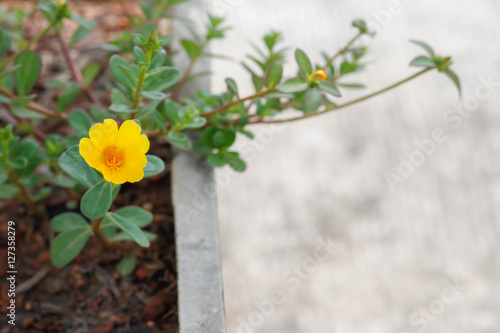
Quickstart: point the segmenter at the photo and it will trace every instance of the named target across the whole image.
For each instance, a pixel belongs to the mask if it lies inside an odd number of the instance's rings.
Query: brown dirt
[[[34,217],[22,203],[16,200],[0,201],[0,319],[0,332],[94,332],[178,332],[176,272],[173,216],[170,192],[170,170],[171,150],[164,142],[152,143],[152,153],[162,158],[167,163],[167,170],[161,175],[133,184],[124,184],[111,210],[130,205],[138,205],[152,212],[154,217],[152,225],[146,229],[159,235],[148,250],[135,246],[133,252],[138,257],[136,269],[132,277],[121,277],[116,270],[116,265],[125,254],[117,250],[107,249],[91,238],[80,255],[63,269],[57,269],[51,264],[49,248],[54,236],[48,227],[48,220],[42,222]],[[124,1],[128,6],[124,9],[120,0],[106,1],[70,1],[72,10],[85,18],[98,20],[98,28],[75,46],[71,54],[80,68],[92,61],[100,63],[106,69],[108,58],[100,46],[104,42],[113,39],[119,31],[129,30],[130,26],[126,17],[139,13],[138,1]],[[49,35],[40,42],[35,49],[42,58],[43,66],[42,74],[35,87],[39,103],[52,107],[59,92],[45,89],[42,83],[51,78],[74,81],[69,72],[60,51],[60,46],[53,35]],[[16,326],[5,325],[5,307],[9,301],[6,274],[6,223],[10,220],[16,221],[16,250],[17,286],[18,290],[26,287],[29,280],[38,275],[44,277],[24,293],[16,295]],[[50,217],[67,210],[72,204],[61,190],[56,192],[44,202]],[[23,32],[26,37],[34,36],[45,27],[43,21],[36,12],[25,24]],[[69,130],[52,121],[45,121],[40,125],[46,134],[55,130],[63,135]],[[109,71],[103,71],[92,87],[98,93],[110,80]],[[0,5],[33,6],[31,1],[15,0],[11,1],[0,1]],[[76,27],[69,21],[63,30],[65,39],[69,40]],[[81,95],[74,106],[86,109],[90,103]],[[103,104],[109,104],[109,96],[96,94]],[[73,211],[80,212],[77,206]]]
[[[36,274],[46,270],[48,274],[30,290],[20,295],[16,295],[16,328],[8,330],[4,327],[4,332],[178,332],[174,230],[170,192],[170,173],[168,169],[160,178],[147,179],[136,184],[125,184],[111,210],[133,204],[151,211],[154,215],[152,224],[148,229],[158,235],[158,239],[154,241],[149,249],[142,249],[137,245],[132,252],[138,257],[138,264],[132,277],[121,277],[116,270],[116,265],[124,255],[121,251],[104,248],[93,239],[88,242],[84,250],[75,260],[61,269],[54,268],[50,261],[50,242],[44,235],[42,228],[19,202],[12,200],[1,204],[2,233],[4,234],[6,225],[5,221],[13,220],[17,223],[16,246],[17,289],[22,289],[28,280]],[[5,318],[5,308],[9,301],[7,292],[5,247],[3,248],[0,269],[0,315]],[[168,162],[170,159],[170,148],[158,147],[155,153]],[[54,215],[64,210],[64,206],[50,208],[49,214]],[[33,233],[29,232],[30,226],[34,226]]]

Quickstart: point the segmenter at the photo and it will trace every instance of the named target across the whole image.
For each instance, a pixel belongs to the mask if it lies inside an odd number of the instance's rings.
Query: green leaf
[[[161,73],[169,70],[173,67],[161,66],[163,67],[157,67],[148,71],[146,77],[149,77],[160,74]]]
[[[8,166],[14,169],[21,169],[25,168],[28,164],[28,160],[26,157],[20,156],[16,156],[8,159],[7,162]]]
[[[231,78],[227,78],[226,77],[225,82],[227,86],[228,91],[232,92],[234,95],[238,97],[239,95],[238,87],[235,81]]]
[[[111,106],[110,104],[109,110],[114,112],[121,113],[132,113],[136,111],[136,110],[131,109],[130,106],[122,104],[112,104]]]
[[[166,116],[171,120],[172,124],[172,126],[175,126],[180,123],[180,120],[178,112],[178,108],[175,102],[174,102],[170,99],[169,99],[165,101],[164,105]]]
[[[170,67],[153,76],[149,76],[145,79],[143,89],[145,91],[162,91],[176,84],[181,78],[181,74],[179,70],[172,67]]]
[[[18,144],[12,156],[22,156],[28,160],[27,166],[22,169],[17,171],[19,177],[23,177],[29,175],[37,168],[40,163],[40,158],[38,154],[40,150],[39,145],[34,141],[27,140]]]
[[[134,241],[133,237],[128,234],[124,232],[119,232],[121,233],[116,233],[112,235],[109,239],[114,242],[133,241]],[[145,231],[142,231],[147,239],[151,242],[157,238],[157,236],[153,233]]]
[[[154,176],[164,171],[165,167],[163,160],[156,156],[147,154],[149,155],[146,155],[147,160],[147,164],[143,170],[144,172],[144,178],[146,178]]]
[[[136,86],[136,82],[131,75],[126,75],[124,71],[128,71],[130,73],[131,70],[128,64],[121,56],[117,55],[113,55],[110,59],[109,66],[112,73],[116,80],[125,87],[130,90],[134,90]]]
[[[4,31],[0,29],[0,57],[2,56],[9,50],[11,41],[9,36]]]
[[[89,116],[84,110],[78,109],[73,111],[72,111],[69,116],[69,123],[72,128],[80,135],[82,136],[86,136],[89,132],[90,129],[92,125],[92,121]]]
[[[368,33],[368,28],[366,22],[363,20],[357,19],[352,22],[352,26],[359,29],[359,32],[363,34],[366,33]]]
[[[162,66],[165,62],[165,57],[162,53],[158,53],[151,61],[148,67],[147,73],[149,74],[147,75],[151,74],[152,71]]]
[[[460,80],[458,76],[455,72],[448,68],[443,72],[453,81],[453,82],[456,86],[458,90],[460,95],[462,94],[461,85]]]
[[[133,50],[136,62],[139,63],[144,63],[146,59],[146,56],[144,52],[141,47],[135,46]]]
[[[284,98],[293,99],[294,97],[292,94],[288,93],[275,92],[275,93],[266,94],[265,97],[265,98],[270,99],[277,99]]]
[[[141,94],[144,98],[154,100],[161,100],[166,98],[167,96],[167,95],[161,92],[155,91],[142,91]]]
[[[85,227],[80,227],[68,230],[63,232],[57,236],[51,246],[50,255],[52,261],[55,266],[59,268],[64,266],[76,257],[80,253],[88,239],[92,233],[90,226]]]
[[[224,156],[224,155],[219,153],[215,154],[211,153],[207,158],[207,162],[213,167],[223,167],[227,162]]]
[[[2,184],[0,187],[0,198],[3,199],[9,199],[15,196],[19,193],[19,189],[13,184]]]
[[[185,134],[180,132],[170,131],[165,138],[165,140],[175,147],[181,150],[187,150],[191,149],[192,145],[191,141],[189,139]]]
[[[187,129],[195,129],[203,127],[207,123],[207,119],[203,117],[197,117],[190,119],[190,121],[189,122],[184,124],[184,128]]]
[[[186,39],[180,41],[183,47],[187,53],[191,60],[193,60],[201,56],[202,52],[201,48],[195,43],[189,40],[184,40]]]
[[[131,275],[134,271],[136,266],[137,259],[135,255],[129,255],[121,260],[118,264],[117,267],[117,271],[123,276],[127,276]]]
[[[277,63],[274,63],[270,68],[267,77],[266,81],[266,85],[268,89],[272,89],[276,87],[281,81],[283,72],[283,68],[281,64]]]
[[[39,190],[39,191],[35,193],[32,197],[35,202],[38,202],[45,199],[50,195],[52,191],[52,187],[44,187]]]
[[[303,101],[303,112],[307,114],[315,112],[320,106],[322,103],[322,95],[320,91],[316,90],[309,90],[305,95]]]
[[[22,67],[19,65],[15,65],[17,66],[12,66],[12,67],[7,69],[0,73],[0,80],[4,79],[6,77],[17,70],[18,69]],[[6,97],[2,95],[0,95],[3,97]]]
[[[57,101],[57,112],[61,112],[68,108],[74,101],[78,95],[80,91],[80,87],[79,85],[75,83],[66,88],[60,95]]]
[[[340,68],[340,76],[341,76],[358,71],[358,70],[362,69],[362,67],[355,63],[350,63],[350,62],[346,60],[342,62]]]
[[[91,219],[98,218],[104,216],[108,211],[112,203],[112,183],[106,181],[102,181],[91,188],[86,192],[82,198],[81,203],[81,212]]]
[[[296,61],[300,69],[306,76],[307,77],[312,74],[312,66],[310,61],[308,57],[305,53],[305,52],[300,49],[296,49],[295,56]]]
[[[337,87],[331,83],[327,81],[320,81],[319,84],[320,89],[332,95],[337,97],[341,97],[341,94]]]
[[[278,88],[279,91],[286,93],[293,93],[303,91],[307,89],[308,85],[307,81],[301,78],[293,78],[288,80],[281,84]]]
[[[219,149],[226,148],[232,145],[236,139],[236,135],[235,131],[229,129],[225,129],[209,128],[203,132],[201,139],[202,144],[210,148],[215,148]]]
[[[26,176],[19,179],[19,182],[22,186],[27,187],[35,187],[40,181],[42,177],[41,175],[33,175],[29,176]]]
[[[256,91],[261,91],[264,86],[264,80],[260,77],[256,75],[252,75],[252,81],[254,85]]]
[[[431,59],[425,56],[419,56],[417,57],[411,61],[410,66],[419,67],[434,67],[436,66],[435,62]]]
[[[431,46],[424,42],[416,40],[411,40],[409,41],[418,45],[428,52],[431,57],[433,57],[435,56],[435,52]]]
[[[111,98],[111,100],[112,104],[121,105],[129,105],[129,100],[120,90],[116,89],[112,89]]]
[[[38,77],[39,76],[42,64],[40,59],[36,52],[29,50],[25,51],[18,55],[15,61],[15,65],[20,65],[21,67],[15,71],[14,75],[15,77],[17,94],[20,96],[25,96],[32,88]]]
[[[145,247],[149,247],[150,245],[149,241],[140,228],[128,219],[112,212],[107,212],[106,217],[112,222],[120,229],[131,236],[134,240],[136,242],[141,246]]]
[[[82,71],[82,75],[84,84],[88,86],[93,82],[101,70],[101,66],[97,63],[95,62],[91,62],[87,66],[86,65]]]
[[[239,157],[239,153],[233,152],[229,152],[225,154],[224,153],[224,157],[227,162],[231,168],[233,168],[235,171],[242,172],[246,170],[246,163]]]
[[[102,181],[103,179],[93,168],[89,166],[79,153],[79,149],[78,145],[70,148],[60,156],[59,161],[59,165],[63,171],[65,171],[70,177],[74,179],[81,184],[88,188],[90,188]]]
[[[60,175],[49,173],[50,182],[57,187],[70,188],[74,187],[76,183],[74,180],[64,175]]]
[[[128,206],[119,209],[116,211],[114,213],[128,219],[140,228],[148,226],[152,221],[153,215],[149,212],[143,209],[136,206]],[[114,223],[107,217],[105,217],[102,222],[101,225],[102,228],[113,227]]]
[[[51,227],[53,231],[58,232],[62,232],[76,228],[89,227],[89,223],[80,215],[76,213],[70,212],[65,212],[54,217],[51,221]]]
[[[0,163],[0,185],[4,184],[7,179],[8,179],[9,175],[8,173]]]
[[[97,21],[93,20],[91,21],[87,21],[81,17],[77,15],[72,15],[70,19],[76,22],[80,25],[72,37],[72,38],[69,44],[70,46],[74,46],[77,43],[83,38],[87,35],[93,30],[94,30],[97,25]]]

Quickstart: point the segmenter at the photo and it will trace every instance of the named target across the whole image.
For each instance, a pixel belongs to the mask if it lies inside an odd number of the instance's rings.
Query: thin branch
[[[260,92],[242,99],[237,100],[222,106],[211,111],[203,114],[200,116],[204,117],[208,117],[216,114],[226,110],[232,107],[253,99],[265,96],[265,95],[273,93],[277,91],[276,89],[272,89],[263,91]]]
[[[104,217],[93,219],[91,227],[94,234],[98,241],[102,244],[107,247],[114,248],[122,250],[129,250],[135,247],[133,243],[115,243],[106,238],[102,233],[101,227],[100,226],[104,218]]]
[[[267,120],[260,119],[250,124],[261,124],[282,123],[291,122],[313,117],[327,113],[331,111],[336,111],[369,99],[376,96],[386,92],[403,84],[435,68],[436,67],[431,67],[423,70],[415,74],[392,85],[368,95],[365,96],[335,107],[336,108],[328,108],[322,111],[317,112],[308,114],[298,117],[289,119],[277,120]]]
[[[360,32],[346,44],[346,46],[340,50],[333,56],[332,56],[322,68],[324,70],[328,68],[337,58],[343,54],[345,54],[349,49],[355,42],[355,41],[363,35],[364,34]]]
[[[71,57],[69,48],[61,33],[58,33],[57,35],[59,43],[60,43],[62,51],[68,65],[73,76],[79,85],[81,89],[92,103],[102,107],[102,103],[98,100],[89,88],[89,87],[85,85],[82,74],[78,67],[74,61]]]
[[[30,102],[25,106],[29,109],[36,112],[46,116],[50,118],[62,120],[63,121],[67,123],[68,119],[67,115],[62,113],[60,114],[55,111],[54,111],[34,102]],[[3,87],[0,87],[0,94],[1,94],[11,99],[19,98],[18,97],[18,96]]]
[[[194,67],[194,66],[197,59],[198,58],[191,60],[189,64],[179,82],[174,90],[171,95],[171,99],[176,102],[183,88],[188,81],[190,75]]]

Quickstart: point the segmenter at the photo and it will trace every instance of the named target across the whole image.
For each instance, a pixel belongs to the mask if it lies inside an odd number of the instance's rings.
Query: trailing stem
[[[57,35],[64,56],[72,74],[78,84],[89,100],[93,103],[101,107],[102,103],[98,100],[89,88],[84,83],[82,74],[80,70],[71,57],[69,48],[66,42],[59,32]]]
[[[344,104],[339,105],[334,108],[328,108],[322,111],[303,115],[303,116],[290,119],[278,120],[269,120],[267,121],[260,119],[256,121],[252,122],[252,124],[262,124],[279,123],[283,123],[295,121],[312,117],[324,114],[331,111],[336,111],[369,99],[393,89],[420,76],[425,73],[435,68],[436,67],[431,67],[423,70],[414,74],[409,77],[402,80],[392,85],[380,90],[373,93]]]
[[[144,82],[149,64],[151,61],[153,50],[147,50],[146,55],[145,63],[141,65],[141,70],[139,79],[137,83],[137,87],[135,91],[134,92],[134,98],[132,108],[133,110],[137,109],[142,99],[142,95],[141,94]],[[134,119],[136,115],[135,111],[133,114],[132,112],[131,118]]]

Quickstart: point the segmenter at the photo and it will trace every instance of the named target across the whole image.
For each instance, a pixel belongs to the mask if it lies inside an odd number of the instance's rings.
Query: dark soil
[[[160,175],[134,184],[124,184],[111,210],[130,205],[137,205],[153,213],[153,223],[146,230],[154,232],[158,237],[147,250],[136,245],[127,253],[104,247],[92,237],[77,258],[61,269],[55,269],[50,260],[50,244],[55,236],[50,230],[48,217],[44,221],[34,217],[28,208],[18,200],[0,200],[0,332],[94,332],[178,332],[177,296],[173,215],[170,193],[170,169],[171,151],[165,142],[151,142],[151,152],[162,158],[166,165],[166,171]],[[126,9],[120,0],[92,2],[75,0],[70,3],[74,12],[88,19],[98,20],[98,28],[75,47],[71,54],[80,68],[91,62],[99,62],[105,70],[109,54],[100,49],[100,44],[113,38],[121,31],[131,29],[126,16],[140,12],[138,1],[126,1]],[[43,64],[42,74],[35,86],[35,91],[38,95],[37,101],[50,107],[54,105],[58,91],[44,89],[43,83],[50,78],[73,81],[53,33],[44,39],[34,48],[42,58]],[[7,325],[6,306],[10,300],[8,294],[6,233],[8,220],[16,221],[16,326]],[[53,195],[43,202],[49,218],[69,209],[79,213],[74,201],[61,190],[54,190]],[[117,263],[130,252],[137,256],[137,268],[131,277],[122,277],[116,270]],[[103,86],[113,81],[108,71],[103,71],[91,88],[104,105],[109,105],[109,97],[99,93]],[[23,32],[28,38],[42,30],[44,25],[39,13],[34,13],[26,23]],[[43,133],[57,132],[63,135],[69,133],[68,128],[52,121],[45,121],[39,125]],[[33,7],[31,1],[14,0],[10,1],[0,1],[0,5]],[[64,39],[69,40],[76,27],[70,23],[63,30]],[[87,109],[90,103],[81,95],[74,108]],[[1,127],[5,124],[0,118]]]
[[[13,201],[0,203],[1,232],[5,233],[6,221],[12,220],[16,222],[16,245],[17,291],[30,287],[29,279],[46,271],[45,276],[29,290],[16,296],[16,325],[14,329],[3,326],[5,332],[178,332],[174,231],[170,190],[170,173],[168,170],[158,178],[148,179],[135,184],[125,184],[115,202],[112,210],[129,205],[136,205],[153,212],[153,223],[148,229],[159,236],[147,250],[137,246],[131,251],[138,257],[136,269],[132,277],[122,277],[116,270],[116,265],[124,255],[122,251],[105,248],[91,238],[82,252],[75,260],[61,269],[57,269],[51,264],[49,250],[50,242],[44,235],[43,228],[28,214],[28,210],[18,202]],[[9,299],[7,294],[8,286],[5,276],[6,248],[1,248],[0,279],[0,312],[2,325],[6,320],[5,312]],[[170,148],[156,146],[155,153],[168,162],[170,158]],[[61,207],[51,207],[49,214],[62,212]],[[0,242],[5,245],[5,235]]]

